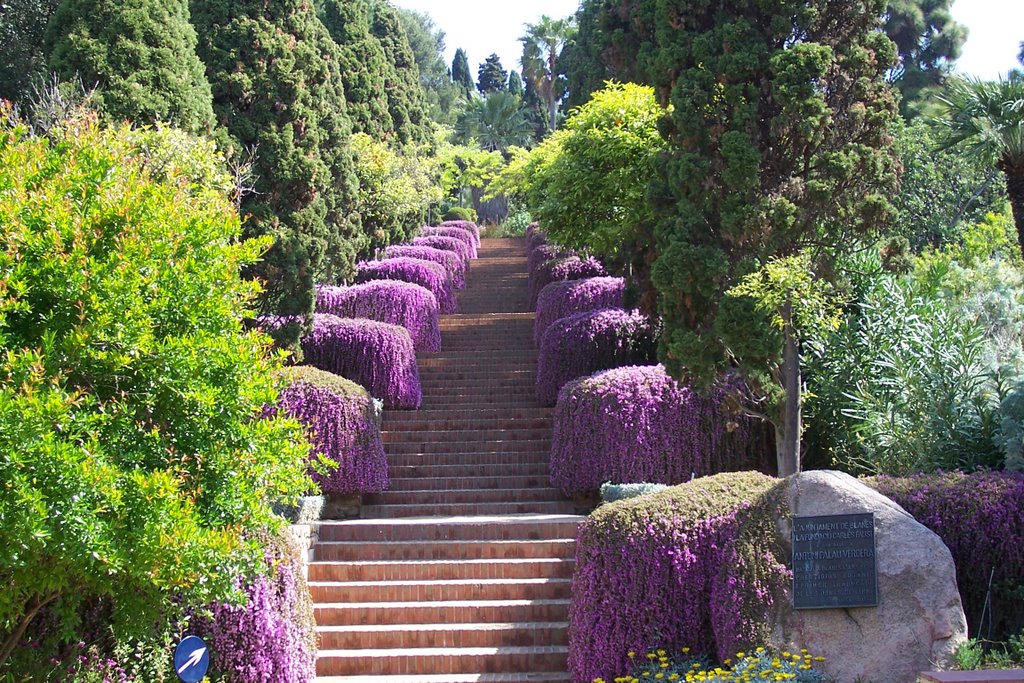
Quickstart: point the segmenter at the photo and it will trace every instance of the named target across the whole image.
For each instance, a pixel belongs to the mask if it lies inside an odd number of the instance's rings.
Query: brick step
[[[383,414],[384,424],[399,423],[437,422],[441,421],[454,420],[469,424],[476,420],[516,420],[543,418],[550,418],[553,414],[553,409],[549,407],[544,408],[538,407],[519,409],[513,411],[488,407],[480,408],[424,409],[413,412],[401,410],[385,410]]]
[[[550,486],[548,473],[535,476],[527,476],[516,474],[504,476],[476,476],[437,478],[411,477],[390,478],[389,492],[422,491],[474,491],[498,489],[531,489]]]
[[[362,602],[422,602],[568,599],[570,595],[571,579],[555,578],[507,579],[414,580],[386,581],[310,582],[309,587],[314,603],[330,603],[343,601]]]
[[[410,440],[415,438],[426,439],[415,435],[430,432],[434,433],[467,432],[492,433],[500,431],[514,431],[519,430],[546,433],[549,437],[553,432],[553,423],[551,417],[501,419],[495,418],[473,420],[461,419],[437,419],[433,421],[419,420],[409,420],[401,421],[385,418],[383,425],[385,433],[396,435],[403,434]],[[411,417],[416,417],[414,412]]]
[[[482,364],[478,367],[471,367],[467,362],[464,367],[436,368],[420,369],[420,376],[421,382],[427,380],[455,383],[521,379],[525,378],[532,382],[536,375],[536,365],[532,363],[521,367],[495,367]]]
[[[500,352],[483,355],[478,353],[468,354],[446,354],[442,353],[422,356],[418,359],[418,366],[421,373],[438,369],[485,369],[493,368],[501,370],[519,369],[528,370],[536,367],[537,353],[527,354],[517,353],[511,356],[507,353]]]
[[[544,438],[539,438],[512,440],[467,440],[456,442],[390,443],[386,449],[387,455],[412,454],[420,453],[427,454],[489,453],[494,452],[546,452],[550,450],[551,442],[551,435],[547,434]]]
[[[482,402],[492,399],[496,402],[508,403],[517,401],[526,403],[526,407],[539,406],[536,400],[536,389],[532,382],[500,384],[496,383],[477,384],[461,387],[446,383],[435,383],[423,382],[421,386],[425,397],[440,399],[448,398],[455,399],[464,398]],[[528,403],[529,400],[533,400],[532,404]]]
[[[536,488],[501,488],[455,489],[401,490],[393,490],[365,495],[363,499],[364,505],[439,505],[475,503],[524,502],[559,502],[565,499],[560,491],[553,487],[538,487]]]
[[[321,522],[318,533],[321,542],[340,541],[344,542],[363,541],[387,542],[400,541],[505,540],[545,540],[557,538],[571,539],[576,537],[578,526],[586,518],[576,515],[511,515],[467,518],[463,517],[435,517],[401,520],[389,520],[359,519]]]
[[[525,425],[518,425],[514,428],[497,428],[501,421],[494,421],[488,428],[478,429],[467,428],[463,429],[431,429],[411,430],[403,429],[393,430],[389,429],[382,432],[383,443],[387,446],[409,443],[488,443],[497,441],[510,442],[550,440],[553,431],[550,424],[538,427],[529,427]]]
[[[405,624],[462,623],[550,622],[567,620],[569,599],[545,600],[467,601],[432,602],[330,603],[313,603],[316,622],[319,626],[344,625],[380,625]]]
[[[500,453],[493,453],[467,452],[444,454],[440,455],[435,453],[389,453],[387,458],[390,466],[404,467],[409,466],[473,466],[504,465],[512,463],[548,463],[550,455],[549,449],[533,449],[528,451],[523,450]]]
[[[428,394],[423,396],[423,402],[420,410],[429,410],[450,409],[459,410],[473,408],[515,410],[529,408],[541,408],[535,396],[522,395],[517,397],[510,398],[492,394],[484,396],[475,395],[469,396],[452,395],[444,396],[433,396]],[[409,415],[417,415],[418,412],[409,411]]]
[[[413,465],[397,466],[393,464],[389,466],[389,477],[392,483],[397,480],[414,478],[429,479],[437,478],[441,479],[479,476],[498,477],[514,476],[541,477],[546,481],[549,476],[549,465],[546,459],[542,461],[523,463],[518,461],[497,465],[462,464],[454,465],[439,464],[435,465]]]
[[[414,671],[418,673],[490,673],[564,669],[567,665],[567,648],[563,646],[534,646],[528,647],[439,648],[410,649],[399,652],[385,650],[320,650],[317,657],[317,675],[382,674],[394,675]]]
[[[520,514],[572,514],[576,509],[571,502],[549,501],[509,502],[446,503],[426,505],[418,503],[412,504],[363,505],[362,514],[368,518],[388,519],[410,517],[437,516],[466,516]]]
[[[404,674],[393,676],[384,675],[380,676],[323,676],[315,678],[315,683],[570,683],[569,675],[564,672],[549,672],[545,673],[502,673],[421,675]]]
[[[465,540],[456,544],[448,540],[425,541],[319,542],[314,549],[315,561],[320,562],[425,560],[535,559],[572,559],[575,551],[575,538],[555,538],[540,540]]]
[[[567,622],[528,622],[523,623],[463,624],[376,625],[356,626],[341,625],[319,627],[317,631],[322,649],[404,649],[438,647],[501,647],[564,646],[568,644]]]
[[[343,581],[409,581],[423,578],[431,580],[501,579],[556,578],[571,579],[574,566],[574,560],[562,558],[545,559],[525,559],[375,562],[314,562],[309,565],[309,578],[310,582]]]

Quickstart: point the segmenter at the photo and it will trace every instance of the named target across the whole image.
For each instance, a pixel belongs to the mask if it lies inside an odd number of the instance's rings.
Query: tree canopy
[[[505,91],[507,88],[508,72],[502,67],[499,56],[495,53],[486,58],[485,62],[481,63],[478,70],[477,88],[481,94],[485,94]]]
[[[452,70],[452,77],[453,81],[462,88],[467,97],[474,91],[474,81],[470,69],[467,56],[465,52],[462,48],[458,48],[453,59]]]
[[[571,19],[553,19],[544,14],[536,24],[527,24],[526,33],[520,40],[523,44],[522,66],[524,76],[533,83],[536,90],[546,105],[550,130],[556,130],[558,106],[566,91],[567,79],[559,73],[558,61],[563,48],[575,32],[575,25]]]

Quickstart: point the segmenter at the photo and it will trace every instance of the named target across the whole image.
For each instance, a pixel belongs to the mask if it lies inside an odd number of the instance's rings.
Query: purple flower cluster
[[[438,303],[433,294],[421,286],[396,280],[374,280],[364,284],[345,287],[321,285],[317,287],[316,312],[346,318],[363,318],[402,326],[408,330],[417,352],[437,353],[441,347]]]
[[[644,653],[658,647],[677,651],[683,646],[724,659],[760,640],[774,605],[784,600],[787,571],[774,555],[773,536],[761,522],[776,480],[758,473],[746,472],[705,477],[661,492],[601,506],[579,527],[569,620],[569,670],[574,683],[589,683],[599,676],[609,681],[629,668],[628,652]]]
[[[468,262],[455,251],[425,246],[401,245],[393,245],[385,248],[385,258],[412,258],[434,262],[444,266],[453,280],[453,285],[458,289],[465,288],[465,275],[468,268]]]
[[[568,495],[596,492],[604,482],[678,484],[697,477],[723,472],[765,468],[767,461],[760,430],[747,418],[730,416],[722,406],[728,387],[717,388],[706,396],[679,384],[659,365],[617,368],[572,381],[561,389],[554,415],[554,428],[551,455],[551,482]]]
[[[598,277],[579,280],[564,280],[550,283],[541,290],[537,300],[534,328],[534,341],[538,347],[546,329],[557,320],[572,314],[606,308],[622,308],[625,288],[625,279],[616,277]]]
[[[654,324],[640,312],[611,308],[606,308],[572,315],[558,320],[549,326],[542,337],[538,359],[536,385],[538,398],[542,405],[554,406],[560,390],[568,381],[604,370],[631,365],[646,365],[656,362],[656,330]]]
[[[465,230],[471,233],[474,237],[477,246],[479,247],[480,243],[480,230],[478,225],[474,222],[463,220],[449,220],[441,223],[439,227],[447,228],[452,227]]]
[[[471,259],[477,259],[478,238],[475,233],[458,227],[423,227],[420,232],[420,236],[425,237],[431,237],[435,236],[452,238],[463,242],[467,245]]]
[[[546,261],[574,256],[576,252],[554,245],[545,243],[538,246],[529,253],[527,257],[527,270],[528,276],[532,276]]]
[[[316,638],[311,599],[297,562],[288,553],[276,548],[268,552],[267,562],[272,575],[257,578],[243,587],[247,600],[245,605],[215,604],[210,609],[211,614],[196,614],[191,621],[190,630],[203,638],[211,650],[211,678],[224,683],[304,683],[315,680]]]
[[[607,275],[605,268],[598,260],[592,257],[582,258],[574,255],[552,260],[544,261],[533,271],[528,274],[528,285],[530,296],[530,305],[531,309],[535,308],[540,291],[551,282],[566,280],[576,280]]]
[[[866,483],[896,502],[922,524],[937,534],[950,550],[955,562],[958,586],[973,637],[1002,639],[1024,628],[1024,605],[1019,592],[1024,584],[1024,473],[994,472],[968,474],[957,472],[893,477],[883,476],[867,479]],[[991,578],[992,592],[989,604],[991,622],[981,620]],[[981,623],[982,632],[974,632]]]
[[[375,493],[386,490],[389,484],[386,459],[377,409],[371,396],[363,387],[335,375],[309,367],[289,368],[289,384],[279,395],[278,404],[283,412],[302,423],[313,446],[312,458],[323,456],[338,464],[327,474],[321,474],[310,467],[309,474],[325,494]]]
[[[419,285],[433,293],[437,300],[441,314],[455,313],[457,309],[457,302],[452,278],[444,267],[436,263],[405,257],[373,261],[361,262],[357,264],[357,283],[363,283],[375,280],[397,280]]]
[[[306,364],[351,380],[365,387],[371,395],[382,400],[386,408],[415,409],[420,406],[422,395],[415,352],[409,332],[403,327],[366,319],[345,319],[326,314],[315,314],[312,332],[301,340],[301,344]]]
[[[468,264],[469,260],[476,257],[475,252],[475,247],[469,242],[448,236],[438,235],[431,235],[417,237],[412,240],[412,246],[429,247],[451,252],[455,254],[461,259],[464,264]]]

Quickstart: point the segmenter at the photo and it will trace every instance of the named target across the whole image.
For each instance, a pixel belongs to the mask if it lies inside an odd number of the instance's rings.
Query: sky
[[[497,53],[505,70],[520,70],[519,59],[522,52],[518,38],[524,34],[524,24],[536,22],[543,13],[557,19],[574,13],[579,4],[578,0],[502,0],[498,2],[481,2],[470,0],[391,0],[395,5],[429,14],[446,34],[447,58],[449,65],[458,46],[466,50],[471,71],[475,75],[478,67],[491,53]],[[1020,65],[1016,60],[1020,42],[1024,40],[1024,0],[954,0],[953,16],[968,27],[970,33],[958,66],[960,72],[986,79],[993,79]]]

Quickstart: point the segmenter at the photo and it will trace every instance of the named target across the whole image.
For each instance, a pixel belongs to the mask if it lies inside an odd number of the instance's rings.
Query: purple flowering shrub
[[[409,332],[403,327],[366,319],[345,319],[326,314],[314,314],[313,331],[301,340],[305,363],[356,382],[368,390],[372,396],[382,400],[386,408],[415,409],[420,406],[422,395],[415,352]]]
[[[454,251],[427,246],[401,245],[392,245],[385,248],[385,258],[400,258],[405,257],[429,261],[443,265],[452,278],[454,287],[461,289],[465,287],[465,274],[468,268],[468,262]]]
[[[625,279],[617,277],[596,277],[579,280],[564,280],[550,283],[541,290],[537,300],[534,328],[534,342],[539,346],[543,334],[550,325],[556,321],[572,314],[605,308],[622,308],[625,288]]]
[[[441,339],[439,319],[439,307],[435,296],[428,290],[418,285],[396,280],[374,280],[363,284],[344,287],[321,285],[317,287],[316,311],[344,318],[364,318],[402,326],[408,330],[417,352],[437,353],[441,348]]]
[[[768,639],[766,629],[775,608],[788,606],[785,590],[790,576],[774,530],[774,512],[783,505],[778,480],[753,471],[704,477],[661,492],[601,506],[579,527],[569,620],[569,670],[574,683],[589,683],[599,676],[609,681],[629,669],[629,652],[647,652],[657,648],[678,652],[682,647],[723,660]]]
[[[596,259],[592,257],[582,258],[576,255],[545,261],[527,275],[531,309],[535,309],[540,291],[551,282],[567,280],[576,280],[594,277],[606,276],[607,272],[602,264]]]
[[[478,240],[473,232],[457,227],[442,227],[426,226],[420,229],[420,237],[445,237],[457,240],[466,244],[469,251],[469,259],[477,259],[477,254]]]
[[[317,643],[311,598],[297,558],[298,549],[290,548],[285,539],[274,539],[266,546],[265,555],[268,574],[240,583],[246,599],[244,604],[217,603],[194,615],[188,630],[203,638],[210,649],[210,679],[216,683],[304,683],[314,680]]]
[[[637,311],[608,308],[575,314],[559,320],[552,324],[543,335],[538,358],[536,384],[538,398],[542,405],[554,406],[563,385],[576,378],[587,376],[599,371],[631,365],[645,365],[656,363],[657,328],[651,320]]]
[[[530,252],[527,257],[527,270],[528,276],[532,275],[547,261],[570,257],[576,255],[574,251],[552,244],[542,244]]]
[[[302,423],[313,448],[310,455],[311,459],[322,456],[336,463],[325,475],[311,466],[308,472],[324,494],[374,493],[386,490],[389,484],[386,458],[382,440],[378,409],[369,393],[356,383],[312,367],[295,367],[284,370],[288,384],[279,395],[278,405],[282,412]]]
[[[761,425],[748,418],[731,416],[723,406],[729,387],[719,387],[704,395],[678,383],[659,365],[617,368],[574,380],[562,387],[554,415],[554,427],[550,466],[552,483],[568,495],[597,492],[603,482],[678,484],[697,477],[723,472],[768,468]]]
[[[451,252],[459,257],[465,265],[472,259],[476,257],[475,253],[471,252],[471,245],[469,242],[457,239],[449,236],[435,235],[415,237],[411,243],[414,246],[433,248]]]
[[[955,562],[958,586],[972,637],[1003,639],[1024,629],[1024,483],[1024,474],[1004,472],[954,473],[919,474],[903,477],[882,476],[866,479],[865,482],[900,505],[918,521],[938,535],[950,550]],[[980,633],[975,632],[980,623],[991,577],[992,582],[991,621],[986,620]]]
[[[439,227],[446,228],[452,227],[462,229],[470,232],[473,236],[477,246],[479,247],[480,243],[480,230],[478,225],[472,221],[462,220],[448,220],[441,223]]]
[[[433,293],[437,300],[440,312],[444,314],[456,313],[457,303],[452,278],[444,267],[436,263],[405,257],[372,261],[358,262],[356,280],[358,284],[376,280],[397,280],[419,285]]]

